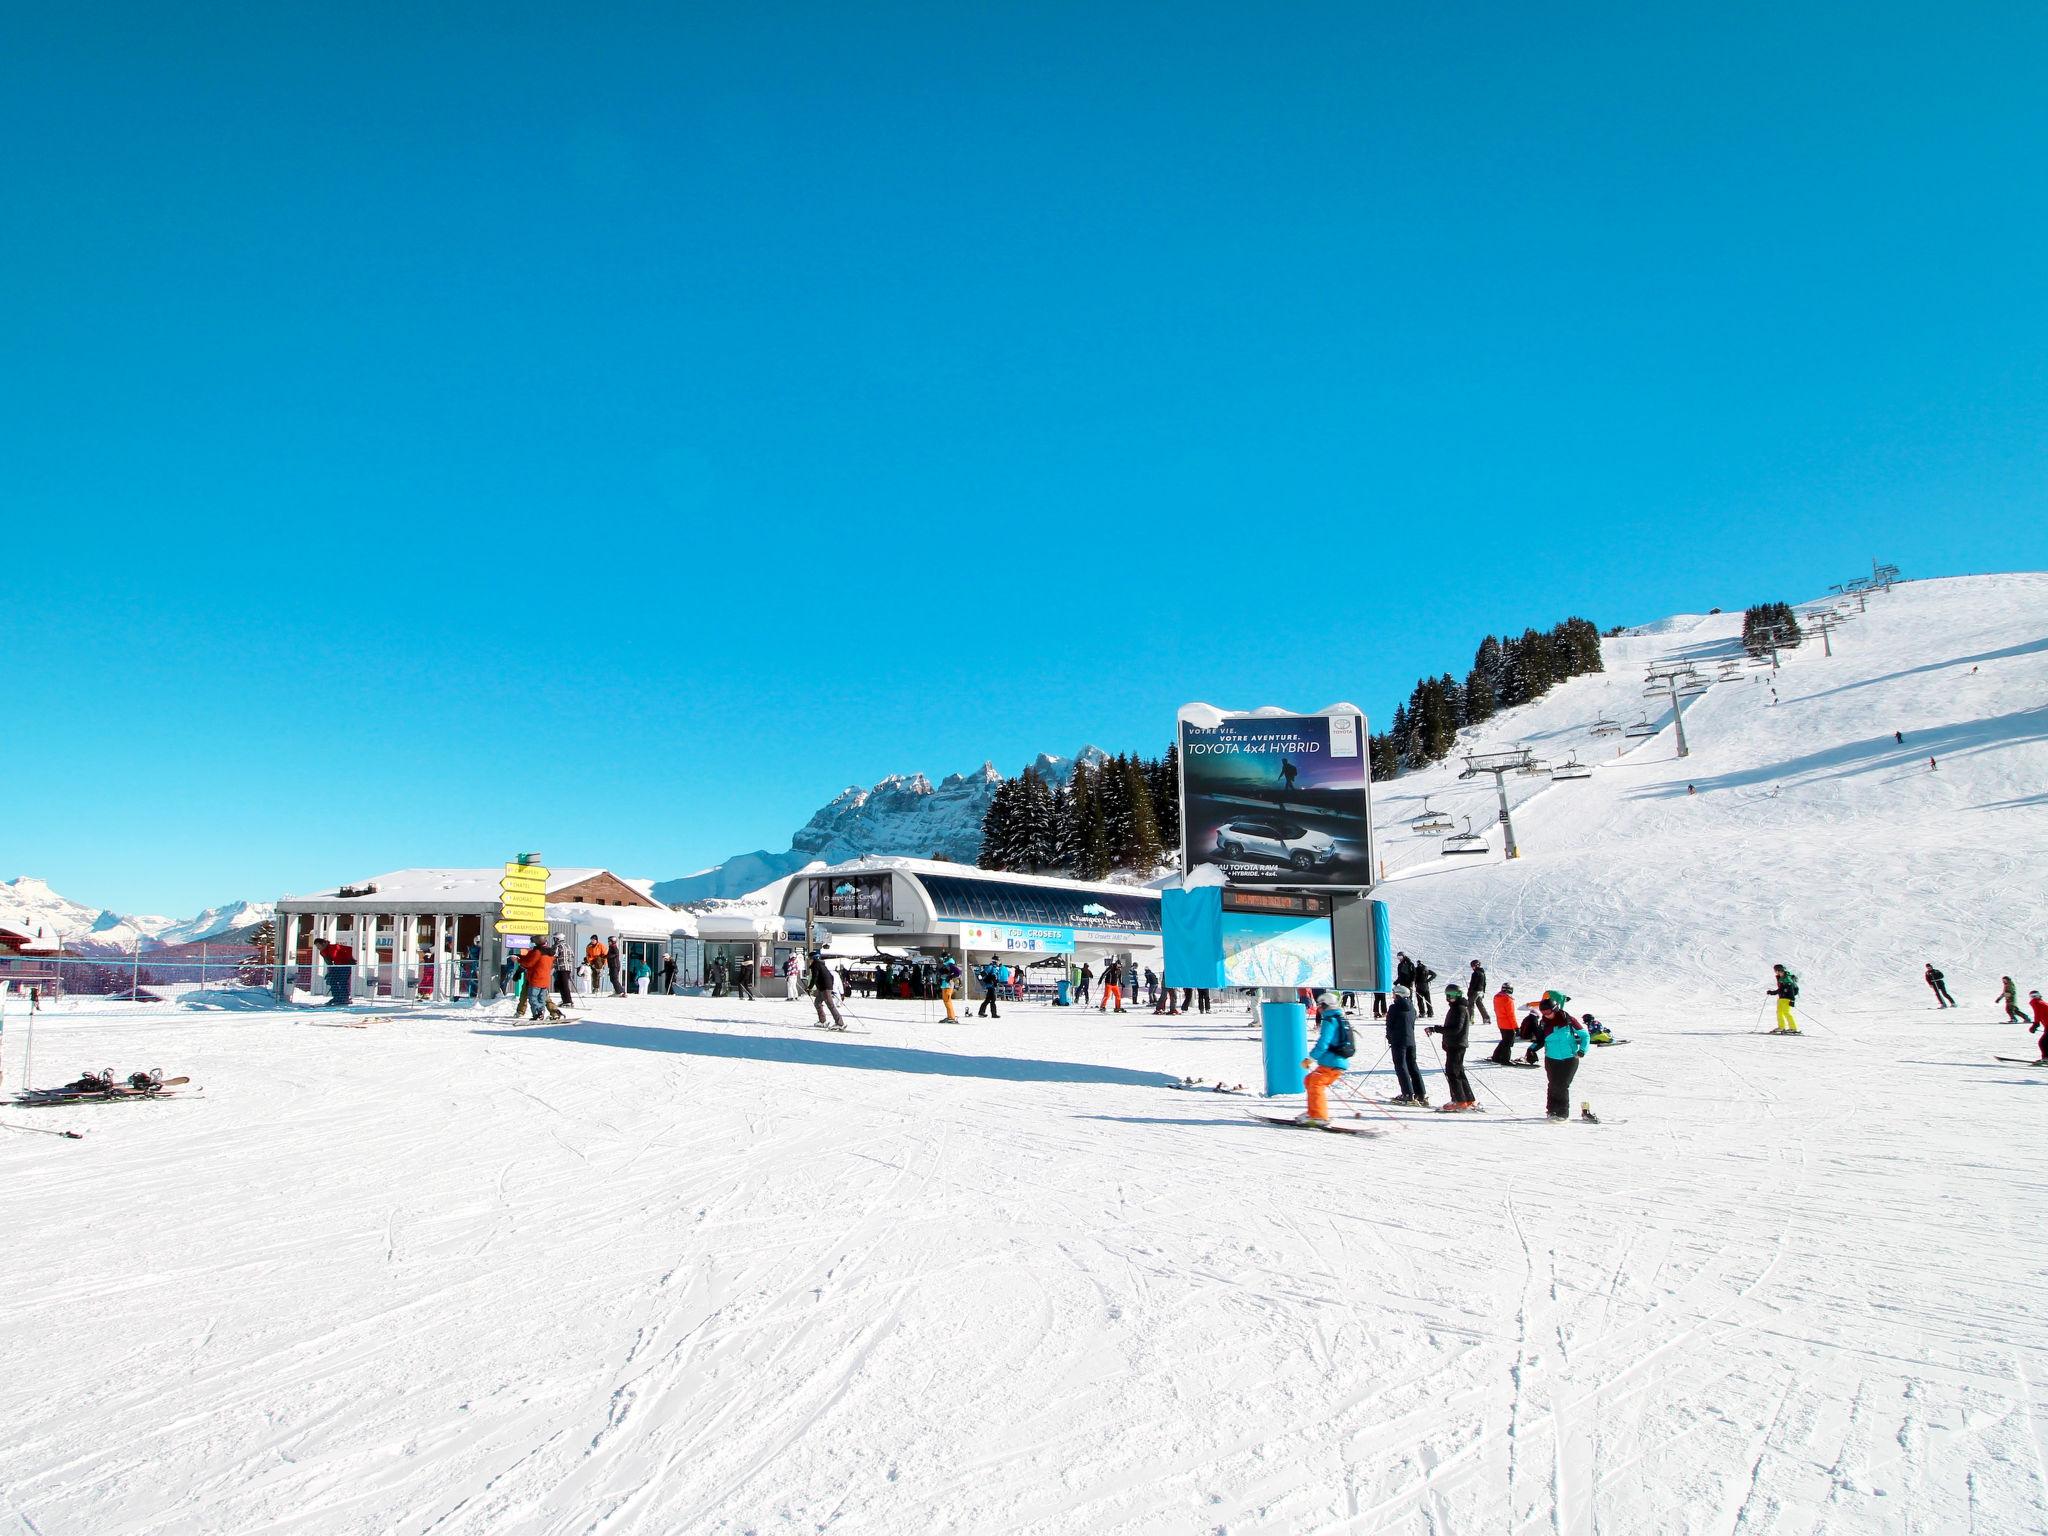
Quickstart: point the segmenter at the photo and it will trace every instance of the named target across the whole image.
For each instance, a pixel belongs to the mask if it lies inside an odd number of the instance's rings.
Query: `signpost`
[[[548,932],[545,904],[546,891],[550,870],[538,863],[538,854],[521,854],[516,861],[505,865],[501,877],[501,912],[495,928],[498,935],[542,937]]]

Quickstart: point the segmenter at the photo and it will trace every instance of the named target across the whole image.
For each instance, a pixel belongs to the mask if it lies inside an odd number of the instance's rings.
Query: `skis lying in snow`
[[[15,1096],[11,1102],[18,1107],[50,1107],[92,1103],[125,1102],[177,1096],[164,1091],[190,1083],[189,1077],[163,1078],[160,1071],[134,1073],[126,1080],[116,1081],[110,1072],[96,1075],[88,1074],[72,1084],[57,1088],[35,1090]]]
[[[1187,1078],[1180,1081],[1167,1084],[1168,1087],[1182,1091],[1203,1092],[1238,1095],[1248,1092],[1242,1084],[1226,1085],[1219,1080],[1212,1085],[1201,1079]]]
[[[1995,1055],[1994,1059],[2001,1062],[2024,1065],[2048,1065],[2048,1058],[2041,1057],[2029,1058],[2014,1058]]]
[[[1364,1127],[1349,1126],[1332,1123],[1317,1125],[1295,1119],[1253,1114],[1249,1114],[1249,1118],[1267,1124],[1300,1130],[1312,1130],[1367,1137],[1377,1136],[1383,1133],[1375,1129]]]

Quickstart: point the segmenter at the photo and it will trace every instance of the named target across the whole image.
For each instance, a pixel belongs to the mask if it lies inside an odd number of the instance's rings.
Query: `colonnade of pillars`
[[[470,995],[464,972],[467,957],[458,946],[460,917],[450,914],[353,912],[345,915],[336,913],[279,913],[277,920],[277,966],[275,992],[286,997],[295,979],[299,950],[304,945],[310,952],[310,981],[315,992],[324,989],[329,968],[320,955],[320,945],[346,941],[354,950],[353,994],[365,998],[379,996],[382,964],[379,934],[390,933],[391,995],[395,1000],[425,996],[437,1002]],[[487,998],[497,993],[495,972],[477,976],[478,995]],[[431,941],[422,957],[422,918],[432,921]]]

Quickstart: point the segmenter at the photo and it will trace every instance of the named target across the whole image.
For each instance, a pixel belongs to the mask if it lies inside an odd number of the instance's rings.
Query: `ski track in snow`
[[[1954,582],[1903,589],[1780,676],[1781,705],[1735,683],[1692,706],[1696,756],[1672,763],[1667,732],[1584,785],[1529,786],[1520,863],[1436,868],[1390,837],[1396,938],[1453,980],[1476,952],[1498,980],[1563,985],[1631,1042],[1591,1054],[1575,1087],[1610,1123],[1542,1124],[1543,1076],[1471,1062],[1486,1117],[1385,1116],[1375,1140],[1274,1134],[1235,1100],[1161,1091],[1181,1075],[1256,1081],[1257,1036],[1230,1002],[1204,1020],[1013,1007],[998,1023],[937,1026],[923,1007],[857,1000],[858,1041],[792,1030],[808,1004],[640,998],[590,1003],[578,1024],[530,1030],[457,1009],[416,1011],[371,1031],[324,1029],[318,1010],[219,1012],[86,1005],[38,1020],[40,1079],[107,1062],[190,1073],[204,1093],[154,1104],[6,1114],[88,1131],[83,1142],[0,1132],[0,1280],[10,1301],[0,1389],[0,1523],[46,1536],[237,1532],[602,1535],[795,1531],[2017,1533],[2048,1529],[2043,1133],[2048,1073],[1990,1060],[2019,1052],[1986,1003],[1999,971],[2048,980],[2039,936],[2045,735],[2004,698],[2048,685],[2048,652],[2013,614],[2040,610],[2048,580],[2007,577],[1991,617]],[[1836,734],[1863,742],[1879,716],[2006,719],[2003,738],[1963,731],[1937,785],[1849,754],[1842,783],[1806,699],[1834,688]],[[1758,1033],[1769,962],[1784,951],[1808,981],[1810,1036],[1785,1042]],[[1562,740],[1633,672],[1571,683],[1515,723]],[[1966,1006],[1937,1014],[1916,978],[1927,950]],[[1714,641],[1728,616],[1610,650]],[[1967,657],[2015,650],[1981,664],[2002,694],[1968,699]],[[1344,1085],[1383,1096],[1393,1079],[1383,1059]],[[1420,783],[1401,779],[1380,797],[1394,826]],[[1811,759],[1770,800],[1762,768]],[[10,1086],[19,1074],[19,1010],[5,1036]]]

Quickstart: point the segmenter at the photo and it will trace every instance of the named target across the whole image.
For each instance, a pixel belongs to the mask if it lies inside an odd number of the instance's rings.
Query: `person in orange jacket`
[[[1490,1059],[1495,1065],[1511,1065],[1513,1047],[1517,1037],[1518,1023],[1512,985],[1505,982],[1490,1000],[1498,1035],[1498,1043]]]
[[[523,1001],[536,1023],[542,1019],[544,1007],[549,1018],[559,1020],[564,1017],[553,998],[552,987],[555,958],[550,948],[545,943],[536,943],[521,954],[518,964],[525,977],[526,989]],[[519,1010],[515,1007],[514,1017],[519,1017]]]
[[[594,997],[601,989],[601,982],[604,974],[605,946],[594,936],[587,944],[584,954],[590,977],[590,992]]]

